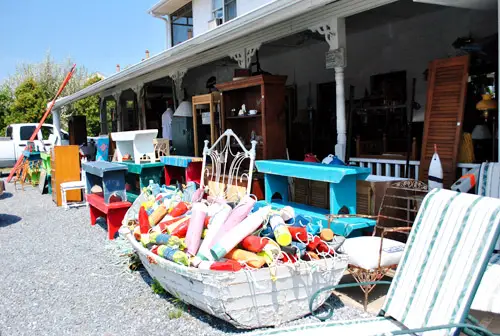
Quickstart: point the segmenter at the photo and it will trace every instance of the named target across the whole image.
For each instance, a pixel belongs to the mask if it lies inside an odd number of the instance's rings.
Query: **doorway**
[[[334,154],[337,135],[336,110],[336,95],[335,82],[329,82],[325,83],[317,84],[317,110],[313,118],[313,132],[312,151],[318,158],[320,160],[330,154]]]

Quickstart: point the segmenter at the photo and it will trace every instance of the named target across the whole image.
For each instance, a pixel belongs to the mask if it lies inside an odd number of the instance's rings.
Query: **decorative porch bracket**
[[[316,25],[310,28],[311,31],[319,33],[324,37],[330,48],[326,55],[327,63],[327,68],[334,68],[335,72],[336,94],[336,110],[337,132],[337,143],[335,146],[335,155],[342,160],[345,160],[347,138],[346,133],[345,99],[344,86],[344,69],[346,66],[346,59],[345,55],[346,41],[345,18],[332,17],[331,18]]]
[[[140,82],[130,88],[135,92],[136,96],[138,105],[139,125],[139,129],[142,130],[147,129],[146,125],[145,104],[145,96],[144,83]]]
[[[237,61],[240,68],[248,69],[250,67],[252,58],[256,51],[260,48],[261,44],[262,43],[260,43],[245,47],[237,51],[230,54],[229,55],[231,58]]]
[[[185,69],[177,69],[179,70],[173,72],[168,75],[173,81],[175,88],[176,97],[179,99],[179,102],[183,101],[184,97],[184,93],[182,89],[182,84],[183,78],[185,75],[187,71],[187,69],[183,68]]]

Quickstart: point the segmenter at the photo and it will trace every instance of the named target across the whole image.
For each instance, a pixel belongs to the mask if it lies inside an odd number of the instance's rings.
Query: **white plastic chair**
[[[66,182],[60,184],[61,192],[61,199],[62,207],[67,210],[71,207],[87,206],[88,204],[86,200],[86,196],[87,192],[86,183],[85,172],[81,171],[81,177],[82,177],[80,181],[76,181]],[[72,190],[83,190],[83,202],[74,202],[68,203],[67,201],[66,192]]]

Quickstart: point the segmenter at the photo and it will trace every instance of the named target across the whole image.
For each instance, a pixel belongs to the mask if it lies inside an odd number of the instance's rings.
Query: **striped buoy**
[[[434,154],[433,154],[429,168],[428,179],[428,186],[429,190],[431,190],[435,188],[443,188],[443,171],[441,163],[439,156],[437,152],[437,145],[434,145]]]

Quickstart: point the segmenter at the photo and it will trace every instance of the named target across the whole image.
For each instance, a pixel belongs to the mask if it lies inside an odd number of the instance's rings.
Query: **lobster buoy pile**
[[[143,192],[147,193],[148,201],[141,203],[137,218],[128,224],[136,240],[156,255],[181,265],[207,270],[236,272],[245,269],[256,269],[289,263],[306,262],[334,256],[345,239],[336,235],[329,228],[324,228],[301,215],[295,216],[293,208],[287,206],[279,210],[273,210],[271,206],[257,207],[255,199],[250,196],[245,196],[235,205],[220,199],[209,201],[202,199],[200,192],[193,196],[194,202],[186,202],[181,193],[163,192],[161,188],[148,188]]]

